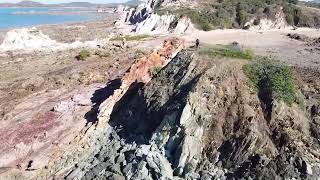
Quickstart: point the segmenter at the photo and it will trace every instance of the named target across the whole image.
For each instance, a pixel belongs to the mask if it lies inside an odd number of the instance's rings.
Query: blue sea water
[[[55,24],[69,22],[77,22],[89,20],[96,18],[96,15],[92,13],[84,13],[86,12],[81,13],[67,14],[69,12],[78,12],[80,9],[67,9],[62,8],[58,9],[46,8],[0,8],[0,29],[14,28],[23,27],[28,27],[36,25],[49,24]],[[49,13],[53,11],[55,13]],[[60,11],[62,13],[56,13]],[[36,12],[41,12],[40,14]]]

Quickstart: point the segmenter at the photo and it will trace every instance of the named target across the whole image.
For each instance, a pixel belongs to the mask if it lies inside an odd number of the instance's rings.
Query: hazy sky
[[[111,3],[117,2],[119,3],[124,2],[129,0],[31,0],[34,1],[44,3],[57,3],[74,2],[85,2],[102,3],[108,3],[113,2]],[[22,1],[23,0],[0,0],[0,3],[7,2],[14,3]]]

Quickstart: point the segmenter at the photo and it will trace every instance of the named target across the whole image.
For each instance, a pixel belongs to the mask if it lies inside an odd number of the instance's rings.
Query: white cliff
[[[148,18],[141,22],[137,24],[134,30],[137,34],[160,34],[168,32],[169,28],[170,30],[170,26],[171,22],[175,19],[175,16],[173,15],[164,15],[160,16],[157,14],[151,14]]]
[[[120,18],[116,23],[116,26],[120,28],[123,32],[127,33],[146,34],[166,34],[170,32],[173,32],[177,34],[181,34],[188,30],[189,27],[192,27],[192,24],[189,18],[185,17],[177,21],[175,15],[169,14],[161,15],[155,14],[154,10],[159,4],[159,0],[148,0],[135,8],[131,8],[120,6],[114,11],[119,14]],[[163,5],[168,6],[176,5],[175,4],[181,1],[171,0],[166,0],[160,3]],[[176,27],[171,26],[174,22],[174,20],[178,22]]]
[[[18,52],[42,51],[52,51],[66,49],[73,49],[77,48],[86,47],[93,48],[98,46],[96,45],[101,45],[104,43],[108,41],[104,39],[102,40],[86,41],[84,42],[76,41],[72,43],[61,43],[51,39],[50,37],[44,34],[39,30],[36,28],[23,28],[21,29],[15,29],[8,31],[1,45],[0,46],[0,52],[12,51],[16,51],[21,50]]]
[[[0,50],[5,51],[11,50],[26,49],[39,49],[49,47],[55,45],[57,42],[51,39],[46,35],[45,35],[40,31],[35,28],[27,29],[28,28],[24,28],[20,29],[15,29],[8,32],[7,33],[5,38],[3,42],[0,46]]]
[[[189,17],[183,16],[185,17],[180,18],[173,32],[173,33],[178,35],[183,34],[187,32],[191,32],[191,31],[195,30],[195,28]]]

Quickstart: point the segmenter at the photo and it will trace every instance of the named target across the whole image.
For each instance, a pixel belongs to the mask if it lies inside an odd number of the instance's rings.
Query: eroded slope
[[[319,161],[318,142],[315,138],[317,133],[315,119],[319,114],[317,108],[319,103],[317,99],[310,98],[305,101],[305,108],[294,103],[290,106],[283,102],[274,99],[271,108],[267,108],[258,93],[250,86],[247,78],[243,72],[242,66],[248,62],[243,60],[220,58],[210,59],[198,56],[192,51],[183,51],[175,58],[146,85],[136,86],[128,91],[115,106],[110,116],[108,133],[100,138],[101,148],[85,160],[81,162],[68,174],[67,178],[83,177],[87,179],[95,178],[122,179],[177,179],[181,178],[196,179],[238,178],[245,177],[259,178],[263,177],[275,179],[280,178],[316,178],[319,174]],[[310,111],[313,116],[310,119]],[[313,127],[311,132],[309,126]]]

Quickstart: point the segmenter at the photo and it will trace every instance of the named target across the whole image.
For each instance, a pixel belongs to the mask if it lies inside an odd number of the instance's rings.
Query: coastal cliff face
[[[155,34],[166,34],[169,32],[173,32],[177,34],[182,34],[186,32],[194,30],[194,26],[200,30],[209,31],[215,29],[223,29],[238,28],[256,31],[264,31],[274,29],[283,29],[292,28],[292,26],[303,27],[319,27],[319,18],[320,10],[305,6],[301,6],[294,1],[282,0],[278,2],[270,1],[255,2],[234,0],[224,1],[211,1],[205,0],[201,1],[187,0],[183,1],[165,0],[149,0],[137,7],[130,9],[122,8],[121,17],[117,24],[128,32],[132,32],[140,34],[146,33]],[[176,27],[179,24],[184,25]],[[189,20],[185,21],[186,17]]]
[[[282,178],[311,179],[320,176],[319,143],[315,135],[319,133],[319,129],[315,128],[317,124],[315,120],[319,118],[319,101],[310,97],[308,100],[304,100],[310,112],[294,104],[290,106],[281,101],[274,100],[269,110],[265,108],[259,95],[250,86],[242,68],[246,61],[234,59],[223,59],[207,60],[191,50],[184,50],[171,60],[165,68],[157,73],[151,81],[145,84],[139,83],[132,85],[114,105],[110,114],[106,116],[104,111],[100,111],[99,120],[102,124],[97,126],[101,132],[92,152],[89,154],[66,174],[66,179],[80,178],[89,179],[95,178],[100,179],[194,179],[263,178],[277,179]],[[106,108],[110,110],[110,106],[102,104],[99,109]]]
[[[262,93],[253,87],[243,67],[253,62],[231,56],[208,56],[201,53],[204,49],[188,48],[182,39],[171,38],[164,41],[161,47],[135,61],[121,77],[110,82],[102,89],[86,91],[70,97],[70,93],[54,91],[46,96],[38,96],[37,101],[31,96],[5,116],[4,128],[0,129],[1,134],[0,139],[6,145],[1,147],[2,158],[0,163],[5,164],[0,170],[0,177],[4,179],[158,179],[230,179],[234,178],[305,179],[315,179],[320,176],[319,127],[320,110],[319,91],[320,80],[314,77],[319,76],[318,70],[314,72],[300,67],[294,69],[300,101],[289,104],[280,99]],[[318,38],[311,43],[318,47]],[[235,42],[233,48],[242,50]],[[105,67],[109,72],[118,70]],[[33,78],[41,84],[41,78]],[[116,56],[124,55],[123,51]],[[130,65],[130,60],[125,63]],[[24,118],[21,123],[19,118]]]
[[[283,30],[278,34],[241,31],[220,31],[216,34],[191,34],[183,39],[166,36],[151,36],[141,40],[139,36],[122,35],[100,41],[66,44],[53,40],[36,29],[23,29],[9,31],[0,49],[8,55],[0,58],[3,74],[0,79],[0,144],[0,179],[111,179],[120,180],[163,179],[167,180],[194,179],[204,180],[219,179],[316,179],[320,177],[320,84],[319,61],[320,39],[298,34],[283,35]],[[116,11],[123,15],[117,25],[122,26],[132,33],[162,34],[172,32],[179,34],[193,29],[193,25],[189,16],[161,15],[155,13],[159,5],[177,8],[183,3],[194,5],[195,1],[171,0],[150,0],[134,9],[120,8]],[[277,10],[269,16],[259,15],[260,25],[254,18],[248,25],[254,30],[280,29],[286,27],[284,14]],[[288,58],[280,60],[286,63],[292,63],[290,67],[272,60],[258,62],[265,54]],[[202,43],[218,36],[212,43],[231,41],[229,45],[211,45]],[[261,51],[257,56],[249,49],[243,49],[247,45]],[[201,42],[199,47],[189,39],[197,37]],[[254,72],[248,73],[248,65],[263,73]],[[82,59],[78,58],[84,50],[88,55]],[[26,49],[32,50],[32,54],[22,51]],[[281,41],[268,41],[280,37]],[[241,44],[252,40],[253,44]],[[124,40],[128,37],[135,40]]]
[[[159,6],[171,6],[178,5],[183,2],[177,1],[169,1],[153,0],[149,0],[146,2],[141,4],[135,8],[130,9],[120,6],[116,11],[121,17],[116,23],[117,26],[121,28],[126,32],[132,32],[138,34],[168,34],[169,32],[173,32],[176,34],[180,34],[184,33],[188,30],[192,30],[192,24],[189,18],[185,17],[181,19],[173,14],[158,15],[155,11],[156,8],[159,8]],[[175,26],[172,25],[175,24]],[[179,26],[176,25],[179,24]]]

